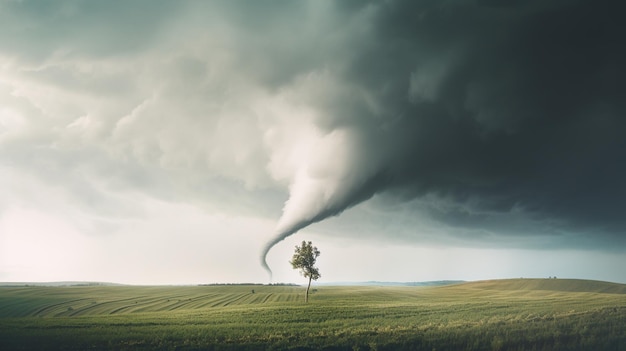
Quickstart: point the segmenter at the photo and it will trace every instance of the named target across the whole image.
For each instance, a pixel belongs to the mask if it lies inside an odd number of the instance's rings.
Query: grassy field
[[[0,350],[133,350],[137,349],[186,350],[436,350],[626,350],[626,285],[591,281],[555,279],[516,279],[468,283],[441,287],[318,287],[308,304],[302,304],[304,288],[287,286],[210,286],[174,287],[107,286],[51,287],[0,287]]]

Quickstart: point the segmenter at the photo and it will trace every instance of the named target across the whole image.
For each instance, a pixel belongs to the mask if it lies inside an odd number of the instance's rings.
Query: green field
[[[592,281],[556,279],[515,279],[478,282],[439,287],[317,287],[306,306],[302,301],[304,288],[288,286],[207,286],[173,287],[111,286],[42,287],[0,287],[0,350],[58,349],[63,350],[133,350],[137,349],[190,350],[425,350],[626,350],[626,285]]]

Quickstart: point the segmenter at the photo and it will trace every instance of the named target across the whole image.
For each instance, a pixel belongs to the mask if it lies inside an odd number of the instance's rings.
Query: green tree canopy
[[[305,277],[309,278],[305,298],[305,302],[308,302],[308,298],[311,282],[313,280],[318,280],[321,276],[318,269],[315,265],[318,256],[319,258],[320,252],[317,248],[313,246],[311,241],[302,241],[301,246],[295,246],[295,252],[290,263],[294,269],[299,269],[301,274]]]

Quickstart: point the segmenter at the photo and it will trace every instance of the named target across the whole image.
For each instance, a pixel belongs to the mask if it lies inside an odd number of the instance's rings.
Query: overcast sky
[[[56,1],[0,0],[0,281],[41,281],[80,280],[143,284],[185,284],[223,282],[303,282],[289,264],[295,244],[310,239],[320,250],[321,281],[411,281],[555,276],[626,282],[626,83],[625,6],[618,1],[539,0],[273,1]]]

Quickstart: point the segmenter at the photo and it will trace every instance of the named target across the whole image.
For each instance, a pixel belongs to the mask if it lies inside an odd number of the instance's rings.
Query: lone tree
[[[316,247],[312,246],[312,242],[302,241],[302,246],[295,246],[295,252],[291,261],[293,269],[300,269],[300,273],[305,277],[309,278],[308,284],[305,297],[305,303],[308,303],[308,297],[311,284],[311,280],[316,280],[321,277],[318,268],[314,266],[317,258],[320,254],[320,252]]]

